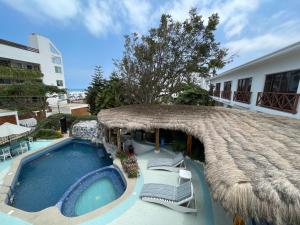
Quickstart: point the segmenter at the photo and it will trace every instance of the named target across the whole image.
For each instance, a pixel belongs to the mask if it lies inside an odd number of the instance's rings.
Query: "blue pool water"
[[[76,216],[82,215],[105,205],[111,202],[116,199],[122,195],[126,188],[126,182],[124,178],[119,169],[113,166],[108,166],[92,172],[84,176],[68,189],[62,198],[57,205],[61,211],[63,215],[71,217]]]
[[[114,186],[110,179],[106,177],[99,180],[94,183],[84,191],[76,202],[75,207],[75,215],[82,215],[86,213],[94,210],[100,207],[109,203],[117,198],[118,198],[118,196]]]
[[[76,140],[73,139],[66,142],[55,147],[52,146],[41,155],[31,158],[21,166],[20,171],[13,188],[15,197],[15,200],[13,204],[14,207],[30,212],[36,212],[56,204],[70,186],[76,182],[79,178],[92,171],[112,164],[112,160],[111,160],[103,147],[98,147],[89,142]]]

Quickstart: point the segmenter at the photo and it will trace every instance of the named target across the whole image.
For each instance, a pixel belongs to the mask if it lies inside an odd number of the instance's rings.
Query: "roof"
[[[268,54],[253,60],[241,65],[226,71],[216,76],[211,78],[210,80],[213,80],[230,74],[233,72],[235,72],[246,68],[262,62],[269,59],[276,57],[294,50],[297,49],[299,49],[300,51],[300,41],[288,46]]]
[[[106,127],[113,128],[142,129],[147,130],[155,128],[159,128],[183,131],[196,137],[204,144],[206,159],[205,172],[213,197],[221,202],[223,207],[233,214],[237,213],[245,217],[264,218],[276,224],[299,224],[300,216],[300,121],[298,120],[239,109],[232,109],[221,107],[206,107],[175,105],[131,105],[111,109],[101,110],[98,115],[99,122]]]
[[[5,45],[12,47],[18,48],[20,49],[34,52],[39,53],[39,49],[34,48],[27,46],[17,43],[2,39],[0,39],[0,44]]]
[[[0,109],[0,114],[3,113],[7,114],[8,113],[14,114],[18,111],[16,111],[5,109]]]

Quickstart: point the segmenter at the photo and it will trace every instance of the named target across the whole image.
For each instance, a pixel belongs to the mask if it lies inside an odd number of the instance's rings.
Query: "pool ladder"
[[[14,197],[13,192],[11,186],[3,184],[0,184],[1,189],[2,188],[4,188],[2,187],[6,188],[10,189],[6,192],[0,192],[0,195],[6,195],[7,199],[7,203],[10,205],[12,205],[14,202]]]

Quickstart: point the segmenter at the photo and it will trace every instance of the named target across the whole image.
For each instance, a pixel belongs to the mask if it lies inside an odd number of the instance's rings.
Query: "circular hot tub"
[[[112,165],[113,166],[107,166],[89,173],[81,178],[68,189],[60,200],[57,204],[62,214],[66,216],[71,217],[79,216],[94,210],[108,204],[121,196],[124,192],[126,188],[126,182],[120,170],[116,167]]]

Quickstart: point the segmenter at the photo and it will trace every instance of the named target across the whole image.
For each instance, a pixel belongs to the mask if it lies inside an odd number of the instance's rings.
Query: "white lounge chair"
[[[185,168],[184,159],[184,157],[182,153],[178,153],[173,159],[171,158],[162,158],[149,160],[147,167],[148,169],[153,170],[165,170],[169,171],[178,172],[178,167],[181,168]]]
[[[9,157],[12,158],[11,152],[10,151],[10,147],[5,147],[1,149],[1,151],[0,158],[4,160],[5,160]]]
[[[170,208],[177,211],[185,213],[193,213],[197,212],[195,198],[194,199],[193,187],[192,183],[189,181],[177,187],[175,186],[163,184],[151,183],[145,184],[140,194],[140,198],[144,201],[160,204]],[[190,206],[193,200],[193,207]]]

